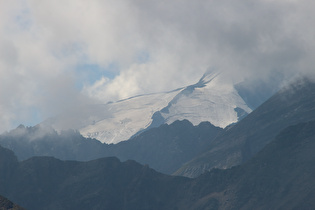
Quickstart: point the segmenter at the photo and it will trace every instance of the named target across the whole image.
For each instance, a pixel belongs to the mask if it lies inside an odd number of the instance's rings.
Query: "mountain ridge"
[[[307,79],[302,79],[284,88],[277,93],[238,123],[230,127],[218,137],[212,141],[211,149],[188,163],[176,172],[174,173],[177,175],[184,175],[190,177],[194,177],[199,175],[205,171],[214,167],[221,168],[228,168],[243,163],[263,148],[269,141],[275,137],[280,130],[286,127],[300,122],[314,120],[315,118],[315,83]]]
[[[148,129],[159,126],[164,123],[169,124],[177,120],[182,120],[186,119],[196,125],[204,121],[208,121],[214,125],[223,128],[230,124],[239,121],[239,114],[236,108],[240,109],[245,114],[249,113],[253,110],[248,107],[233,85],[228,85],[224,80],[219,73],[209,72],[202,76],[200,80],[194,84],[179,88],[175,90],[151,94],[145,94],[132,97],[118,101],[86,108],[88,113],[88,116],[80,117],[83,113],[77,113],[70,116],[66,113],[62,116],[47,121],[41,124],[49,124],[57,130],[70,128],[78,130],[84,137],[97,139],[104,143],[117,143],[121,141],[125,141]]]
[[[128,141],[124,141],[117,144],[106,144],[94,139],[85,139],[79,132],[71,130],[59,132],[52,129],[43,128],[39,125],[34,127],[28,127],[20,126],[16,129],[4,134],[0,135],[0,145],[13,150],[20,160],[24,160],[33,156],[52,156],[64,160],[70,160],[87,161],[98,158],[104,157],[115,156],[124,161],[130,159],[135,160],[143,164],[147,164],[156,170],[164,173],[171,174],[188,161],[197,155],[205,152],[211,142],[223,129],[214,126],[208,122],[203,122],[196,126],[186,120],[181,121],[176,121],[169,125],[165,124],[158,127],[146,131]]]
[[[315,121],[310,121],[293,125],[285,128],[258,153],[244,164],[227,169],[213,169],[197,178],[193,179],[182,177],[164,175],[133,161],[120,162],[117,158],[103,158],[87,162],[69,161],[63,161],[50,157],[35,157],[15,164],[14,154],[0,146],[0,157],[11,167],[10,176],[2,177],[3,165],[0,164],[0,179],[11,187],[7,188],[0,184],[0,193],[26,207],[30,209],[126,209],[184,209],[309,209],[313,209],[315,205],[314,197],[315,193]]]

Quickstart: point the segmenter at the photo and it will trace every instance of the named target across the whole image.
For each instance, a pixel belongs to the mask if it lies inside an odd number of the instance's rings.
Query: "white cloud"
[[[100,92],[103,98],[115,96],[119,98],[141,93],[147,91],[155,92],[173,88],[196,81],[208,67],[215,68],[220,71],[226,72],[233,78],[239,80],[244,77],[268,77],[270,72],[277,71],[289,77],[297,71],[304,71],[313,72],[312,58],[314,53],[314,30],[311,26],[315,17],[310,8],[315,5],[310,1],[273,1],[225,0],[218,1],[137,1],[131,5],[128,15],[132,15],[131,31],[136,35],[135,40],[140,37],[150,55],[151,60],[143,65],[132,62],[122,68],[121,74],[112,81],[105,84]],[[125,49],[128,50],[133,47],[126,44]],[[137,25],[134,26],[135,18]]]
[[[197,1],[179,0],[170,1],[114,0],[96,0],[92,1],[76,0],[61,1],[21,0],[6,1],[0,0],[0,109],[2,130],[10,128],[13,122],[25,122],[35,114],[28,110],[37,110],[40,120],[56,114],[80,103],[93,103],[90,97],[104,101],[115,100],[142,93],[164,91],[196,82],[206,69],[211,68],[224,72],[232,78],[239,80],[245,77],[266,77],[271,71],[277,71],[289,76],[296,72],[314,72],[315,30],[313,26],[315,19],[314,9],[315,3],[309,0],[294,1],[290,0],[273,1],[267,0],[219,0]],[[87,83],[82,76],[77,76],[76,66],[86,63],[99,65],[106,71],[114,71],[115,78],[107,78],[106,73],[92,84]],[[84,83],[82,92],[74,87],[77,82]],[[144,53],[148,58],[138,59]],[[113,63],[117,68],[107,68]]]

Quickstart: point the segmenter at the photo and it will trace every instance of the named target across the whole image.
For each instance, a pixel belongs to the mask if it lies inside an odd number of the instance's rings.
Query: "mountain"
[[[94,138],[104,143],[116,143],[127,140],[145,130],[153,127],[157,127],[163,124],[170,124],[177,120],[188,120],[196,126],[202,122],[207,121],[216,126],[223,128],[238,121],[252,111],[247,105],[234,87],[235,86],[226,84],[222,76],[215,73],[207,73],[195,84],[179,88],[173,91],[141,95],[118,101],[105,104],[91,106],[84,109],[86,113],[68,114],[66,113],[62,116],[48,120],[43,123],[50,125],[57,130],[60,130],[69,128],[78,130],[84,136],[88,138]]]
[[[154,128],[153,124],[157,126],[156,116],[162,116],[161,112],[168,113],[163,109],[155,113],[152,125],[147,129],[140,132],[128,141],[120,142],[114,145],[102,143],[94,139],[82,137],[79,133],[72,130],[56,132],[52,127],[41,124],[37,126],[25,128],[23,125],[6,134],[0,135],[0,143],[1,145],[14,151],[20,160],[24,160],[33,156],[52,156],[64,160],[73,160],[86,161],[104,157],[115,156],[123,161],[130,159],[135,160],[143,164],[148,164],[157,171],[169,174],[173,173],[181,167],[187,162],[199,155],[211,149],[213,140],[222,132],[222,128],[216,127],[209,123],[204,122],[195,126],[186,120],[182,121],[176,121],[172,124],[163,124],[159,127]],[[184,100],[189,101],[191,96],[203,91],[204,85],[211,87],[210,82],[217,90],[220,85],[215,84],[217,77],[207,77],[210,75],[205,75],[197,84],[188,88],[179,95],[169,104],[168,109],[178,106],[179,101]],[[253,85],[244,84],[239,84],[238,88],[243,96],[250,96],[246,100],[253,97],[243,92]],[[206,167],[201,166],[202,171],[198,169],[192,172],[198,175],[203,172]],[[199,112],[195,109],[196,117]],[[185,172],[183,175],[192,176]],[[193,92],[190,95],[187,91]],[[96,109],[98,113],[102,111]],[[264,91],[258,91],[260,94]],[[255,98],[249,101],[255,101]],[[261,87],[260,83],[257,87]]]
[[[284,128],[264,149],[259,152],[251,159],[242,165],[233,167],[229,169],[214,169],[193,180],[194,185],[200,192],[199,199],[191,209],[275,209],[314,209],[315,205],[315,200],[313,199],[315,195],[315,155],[314,151],[315,147],[315,121],[305,122]],[[212,208],[208,208],[210,203]]]
[[[242,81],[234,85],[234,87],[245,102],[252,110],[254,110],[266,101],[284,86],[285,86],[288,80],[288,79],[284,77],[285,76],[276,71],[275,71],[271,73],[270,73],[269,77],[262,79],[245,79]]]
[[[214,169],[194,179],[164,175],[156,172],[147,166],[143,166],[133,161],[120,162],[117,158],[103,158],[87,162],[67,161],[62,161],[49,157],[35,157],[18,163],[13,153],[6,149],[0,147],[1,162],[7,165],[0,164],[0,172],[11,169],[6,172],[9,176],[0,173],[0,179],[5,185],[0,185],[0,194],[5,196],[29,209],[102,209],[193,209],[314,209],[315,205],[315,152],[315,121],[310,121],[285,128],[261,151],[257,153],[254,157],[242,165],[226,169]]]
[[[32,127],[26,127],[21,125],[17,128],[7,133],[0,135],[0,145],[14,151],[19,160],[25,160],[33,156],[52,156],[64,160],[73,160],[86,161],[104,157],[115,156],[124,161],[130,159],[135,160],[143,164],[148,164],[157,171],[169,174],[173,173],[185,163],[208,149],[211,142],[223,129],[212,125],[208,122],[203,122],[196,126],[186,120],[181,121],[176,121],[169,125],[165,124],[158,127],[147,130],[128,141],[108,145],[97,140],[84,138],[81,134],[73,130],[63,131],[59,133],[53,129],[39,125]]]
[[[314,168],[315,155],[314,151],[315,147],[315,120],[310,122],[300,123],[296,125],[290,126],[281,131],[279,135],[251,160],[242,166],[238,172],[240,177],[234,189],[239,193],[234,197],[237,202],[232,206],[248,209],[314,209],[315,203],[313,199],[315,195],[315,166]]]
[[[203,154],[195,158],[180,169],[175,174],[191,177],[195,177],[212,168],[228,168],[243,163],[252,157],[268,143],[285,127],[302,122],[310,121],[315,119],[315,83],[312,82],[306,79],[301,79],[284,88],[277,93],[238,123],[236,125],[226,128],[224,132],[212,141],[209,150]]]
[[[9,188],[10,186],[7,181],[8,180],[9,180],[12,173],[14,173],[15,168],[18,166],[18,162],[16,157],[12,151],[8,149],[6,149],[0,146],[0,185],[2,190],[5,190]],[[1,192],[0,194],[1,196]]]
[[[3,210],[23,210],[25,209],[21,207],[16,204],[15,204],[6,198],[0,195],[0,209]]]
[[[197,126],[193,126],[193,124],[186,120],[181,121],[176,121],[170,125],[164,124],[157,128],[152,128],[129,140],[114,145],[110,145],[108,150],[112,156],[118,157],[122,160],[126,160],[131,159],[143,164],[147,164],[154,169],[162,173],[171,174],[181,167],[182,165],[203,152],[207,151],[211,142],[223,129],[212,125],[208,122],[202,122]]]
[[[189,179],[183,178],[175,178],[165,175],[156,172],[146,166],[143,166],[133,161],[120,162],[117,158],[107,158],[99,159],[87,162],[67,161],[63,161],[50,157],[36,157],[20,162],[16,167],[12,166],[13,170],[10,174],[10,176],[5,178],[1,176],[0,179],[5,181],[8,187],[0,186],[0,193],[24,206],[29,209],[68,209],[162,209],[170,209],[166,207],[173,205],[169,199],[180,186]],[[4,160],[8,163],[14,158],[10,156],[6,156]],[[0,172],[4,169],[0,167]]]
[[[32,127],[26,127],[21,125],[9,132],[0,135],[0,145],[13,151],[17,156],[19,160],[25,160],[31,157],[36,156],[53,156],[65,160],[90,160],[102,157],[104,156],[103,144],[97,140],[93,139],[87,139],[82,136],[79,132],[72,130],[58,132],[52,128],[47,126],[43,127],[39,125]]]

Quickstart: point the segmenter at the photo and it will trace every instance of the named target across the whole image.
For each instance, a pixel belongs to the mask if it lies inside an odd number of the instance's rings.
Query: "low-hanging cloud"
[[[18,122],[30,123],[30,118],[37,122],[51,116],[73,110],[84,113],[85,105],[120,99],[143,93],[169,90],[196,82],[207,69],[215,69],[234,82],[253,77],[268,78],[269,74],[276,71],[288,78],[296,74],[314,74],[315,39],[314,14],[315,2],[308,0],[281,0],[277,1],[265,0],[216,0],[179,1],[105,0],[86,1],[82,0],[57,1],[22,0],[8,1],[0,0],[0,110],[2,127],[0,131],[10,128]],[[91,82],[88,78],[89,72],[77,71],[77,65],[94,64],[101,67],[103,75]],[[109,73],[115,77],[108,77]]]

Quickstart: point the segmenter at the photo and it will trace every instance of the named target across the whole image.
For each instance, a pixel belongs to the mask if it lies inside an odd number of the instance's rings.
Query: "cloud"
[[[46,118],[71,109],[81,103],[87,103],[84,96],[74,87],[75,79],[74,70],[70,69],[78,61],[74,52],[68,56],[60,56],[64,51],[65,44],[59,47],[63,48],[57,49],[53,44],[53,40],[45,34],[45,30],[35,23],[36,17],[32,16],[32,12],[25,1],[14,1],[14,3],[8,3],[8,1],[1,1],[1,9],[0,13],[2,16],[0,23],[1,28],[0,33],[1,38],[0,43],[0,123],[1,125],[0,132],[22,123],[30,123],[35,124]]]
[[[143,93],[165,91],[196,82],[208,68],[223,72],[227,78],[239,81],[243,79],[256,77],[267,78],[271,73],[276,71],[288,78],[297,73],[314,73],[315,30],[313,26],[315,19],[313,11],[315,3],[309,0],[281,0],[277,1],[265,0],[225,0],[217,1],[213,0],[179,1],[105,0],[86,1],[82,0],[55,1],[23,0],[8,1],[0,0],[0,109],[2,130],[8,129],[18,122],[29,122],[32,118],[34,123],[67,110],[79,104],[91,104],[124,98]],[[82,69],[82,66],[98,67]]]
[[[314,17],[308,7],[315,4],[309,1],[238,1],[226,0],[224,1],[174,1],[170,2],[162,1],[137,1],[133,5],[132,13],[138,25],[134,26],[134,33],[139,35],[151,58],[149,62],[142,64],[132,63],[126,66],[118,77],[104,85],[103,90],[99,93],[109,96],[108,92],[115,91],[119,97],[124,97],[120,92],[130,95],[146,90],[159,91],[183,85],[197,80],[207,68],[212,67],[224,72],[232,78],[240,80],[246,77],[267,77],[271,72],[278,71],[288,78],[297,72],[313,72],[312,57],[314,53],[313,42],[314,29],[311,27]],[[129,89],[131,83],[134,87]]]

